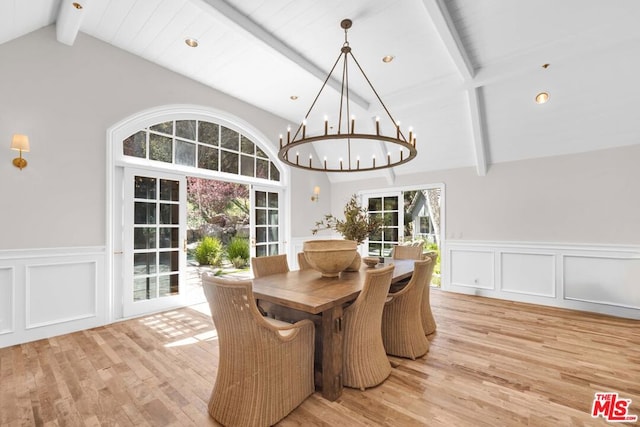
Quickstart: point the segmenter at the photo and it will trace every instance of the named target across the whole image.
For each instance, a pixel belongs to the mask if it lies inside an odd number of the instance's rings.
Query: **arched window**
[[[274,181],[280,181],[280,171],[259,146],[247,136],[226,126],[209,121],[195,120],[171,120],[149,126],[125,138],[122,142],[122,155],[154,161],[198,168],[218,172]]]

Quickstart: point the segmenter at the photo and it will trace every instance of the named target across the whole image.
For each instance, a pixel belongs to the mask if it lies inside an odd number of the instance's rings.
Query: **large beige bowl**
[[[352,263],[356,255],[357,243],[351,240],[339,240],[312,240],[303,242],[303,251],[307,260],[312,268],[320,272],[323,277],[336,277]]]

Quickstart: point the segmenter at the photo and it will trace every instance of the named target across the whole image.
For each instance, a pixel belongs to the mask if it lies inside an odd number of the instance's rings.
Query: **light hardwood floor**
[[[347,388],[337,402],[330,402],[315,393],[279,424],[283,426],[408,426],[412,425],[445,426],[539,426],[608,425],[602,418],[591,419],[590,412],[595,392],[617,391],[622,398],[632,399],[629,413],[640,415],[640,322],[586,313],[549,308],[432,290],[432,306],[439,329],[431,339],[431,349],[424,358],[414,361],[393,358],[399,365],[382,385],[364,392]],[[47,425],[197,426],[216,425],[207,414],[206,405],[216,373],[217,341],[210,317],[191,308],[185,308],[27,344],[0,349],[0,426]]]

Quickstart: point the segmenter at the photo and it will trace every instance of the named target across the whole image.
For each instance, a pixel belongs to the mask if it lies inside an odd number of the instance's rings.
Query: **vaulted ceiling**
[[[534,1],[476,0],[81,0],[79,10],[68,0],[3,0],[0,4],[0,44],[55,23],[58,41],[72,46],[79,31],[279,115],[297,126],[305,115],[339,53],[345,38],[339,22],[346,17],[354,21],[348,34],[353,53],[396,120],[413,127],[418,139],[418,157],[407,164],[380,172],[329,175],[334,182],[382,173],[392,182],[397,174],[471,166],[481,175],[488,174],[493,163],[603,149],[640,143],[638,70],[640,65],[640,2],[636,0],[538,0]],[[360,123],[373,123],[371,118],[381,114],[381,106],[363,82],[352,82],[353,111]],[[313,110],[337,116],[337,105],[328,95]],[[550,93],[549,102],[539,105],[533,99],[541,90]],[[192,48],[185,44],[185,38],[196,38],[200,46]],[[381,61],[386,54],[395,56],[391,63]],[[335,84],[327,90],[337,95]],[[278,135],[270,135],[277,144]]]

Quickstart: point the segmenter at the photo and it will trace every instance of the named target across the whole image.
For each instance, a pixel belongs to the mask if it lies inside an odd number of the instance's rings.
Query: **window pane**
[[[179,276],[176,274],[172,274],[170,275],[161,276],[158,278],[159,282],[159,295],[160,297],[172,295],[177,295],[179,292],[179,287],[178,280]]]
[[[156,253],[155,252],[151,253],[138,253],[134,254],[134,275],[138,275],[155,274],[156,270]]]
[[[267,225],[267,219],[266,210],[262,209],[256,209],[255,214],[256,212],[256,225]]]
[[[384,215],[384,225],[387,226],[398,226],[398,212],[386,212]]]
[[[267,206],[266,201],[266,192],[262,191],[256,191],[255,194],[255,203],[256,207],[265,207]]]
[[[198,167],[211,170],[218,171],[218,157],[219,149],[200,145],[198,149]]]
[[[266,227],[256,227],[256,241],[262,243],[267,241],[267,234]]]
[[[170,201],[179,201],[179,181],[160,179],[160,199]]]
[[[269,255],[278,255],[278,244],[270,244],[269,247]]]
[[[229,149],[238,152],[239,150],[239,133],[233,130],[227,128],[223,126],[221,129],[221,147]]]
[[[156,224],[156,203],[135,202],[134,207],[134,224]]]
[[[268,193],[268,207],[273,208],[278,208],[278,193]]]
[[[368,254],[370,256],[381,256],[381,244],[379,243],[369,243]]]
[[[179,244],[178,240],[179,232],[178,228],[171,228],[163,227],[159,229],[159,248],[179,248]]]
[[[149,128],[150,130],[163,133],[170,135],[173,135],[173,121],[169,121],[167,122],[166,122],[154,125]]]
[[[280,181],[280,173],[276,166],[273,162],[270,162],[270,179],[274,181]]]
[[[398,242],[398,228],[388,228],[384,229],[384,241],[387,242]]]
[[[369,235],[369,240],[377,241],[381,241],[382,239],[382,230],[378,230],[378,231]]]
[[[238,164],[239,156],[238,154],[222,150],[221,153],[221,171],[234,174],[238,174]]]
[[[179,204],[171,204],[161,203],[160,206],[160,224],[173,224],[177,225],[179,222]]]
[[[380,198],[370,198],[368,202],[368,210],[371,211],[381,211],[382,209],[382,199]]]
[[[253,177],[254,175],[254,169],[255,157],[245,155],[241,155],[241,174],[245,176],[248,176]]]
[[[269,223],[269,225],[279,225],[278,220],[278,210],[270,209],[268,213]]]
[[[169,272],[178,271],[179,269],[178,261],[179,257],[179,251],[170,251],[168,252],[161,252],[159,255],[159,270],[161,273],[165,272]]]
[[[159,135],[151,133],[149,136],[149,159],[154,160],[171,163],[172,161],[172,138]]]
[[[152,178],[136,176],[134,186],[134,197],[138,199],[143,199],[152,200],[156,199],[156,179]]]
[[[123,153],[124,155],[142,158],[146,158],[146,131],[140,131],[135,134],[130,136],[123,141]]]
[[[241,136],[241,152],[245,154],[255,155],[255,144],[246,137],[245,136]]]
[[[176,140],[176,164],[191,166],[195,166],[195,159],[196,145],[185,141]]]
[[[385,197],[384,200],[384,209],[387,210],[398,210],[398,197]]]
[[[194,141],[196,140],[196,120],[177,120],[176,123],[176,136]]]
[[[256,155],[259,156],[257,157],[268,158],[268,156],[264,151],[259,148],[261,147],[256,146]]]
[[[269,161],[267,160],[260,159],[256,159],[256,177],[259,178],[268,179],[269,169]]]
[[[213,123],[200,121],[198,131],[198,141],[204,143],[217,146],[219,143],[219,125]]]
[[[256,248],[256,256],[266,256],[267,254],[267,247],[264,245],[258,245]]]
[[[134,301],[145,300],[155,298],[157,286],[155,277],[145,277],[140,278],[134,278]]]
[[[268,232],[269,242],[276,242],[279,240],[278,237],[278,227],[269,227]]]
[[[134,229],[134,249],[154,249],[156,246],[156,229],[154,228],[138,227]]]
[[[383,256],[386,257],[390,257],[393,245],[394,244],[384,244],[383,249]]]

